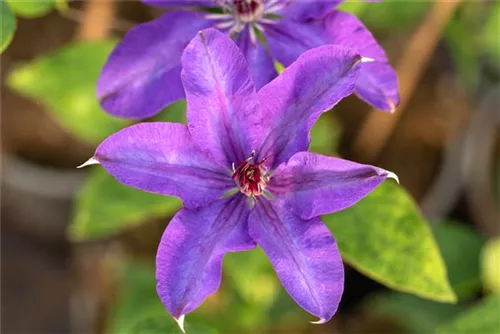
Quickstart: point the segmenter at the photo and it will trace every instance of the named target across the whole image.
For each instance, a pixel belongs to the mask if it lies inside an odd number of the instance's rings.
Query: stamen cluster
[[[257,163],[253,163],[255,153],[252,151],[252,155],[247,159],[241,163],[235,168],[233,163],[233,170],[232,179],[236,182],[240,189],[240,192],[248,196],[257,197],[263,194],[267,184],[269,180],[269,176],[266,171],[264,165],[266,159],[263,159]]]
[[[242,32],[248,24],[250,28],[248,31],[253,44],[257,44],[257,36],[255,30],[257,30],[264,34],[264,28],[263,24],[273,24],[277,21],[268,17],[268,15],[276,12],[283,8],[286,5],[277,1],[279,0],[272,0],[264,2],[263,0],[216,0],[216,1],[225,13],[219,14],[209,14],[204,17],[206,18],[221,21],[215,25],[218,29],[227,30],[230,35],[233,35]]]
[[[264,12],[264,8],[262,0],[233,0],[233,11],[236,17],[242,22],[251,22],[258,18],[260,18]]]

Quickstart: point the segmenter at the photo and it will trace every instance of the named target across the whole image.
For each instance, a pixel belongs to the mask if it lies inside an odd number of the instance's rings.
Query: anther
[[[248,196],[255,197],[262,195],[266,187],[269,177],[264,166],[265,158],[254,164],[254,160],[256,153],[252,150],[250,157],[245,160],[236,167],[233,163],[233,172],[232,179],[236,182],[239,187],[241,192]]]

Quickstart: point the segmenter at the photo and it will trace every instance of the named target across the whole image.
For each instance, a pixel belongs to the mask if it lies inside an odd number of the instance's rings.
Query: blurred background
[[[384,188],[388,196],[403,196],[410,207],[417,203],[422,216],[430,226],[446,264],[451,285],[460,301],[456,304],[444,304],[390,289],[367,273],[362,274],[346,263],[346,287],[339,311],[330,323],[320,326],[308,324],[312,319],[287,296],[260,250],[226,256],[222,288],[188,319],[188,331],[204,333],[470,333],[500,333],[499,271],[500,121],[500,1],[386,1],[375,4],[349,1],[340,7],[359,16],[383,45],[399,76],[402,103],[393,115],[376,112],[354,96],[341,102],[333,111],[322,116],[312,133],[312,150],[379,166],[397,173],[403,189]],[[154,256],[161,234],[180,204],[177,200],[143,193],[123,187],[97,167],[78,171],[75,167],[88,159],[101,139],[130,123],[109,117],[101,110],[95,96],[95,81],[113,45],[135,24],[156,18],[163,12],[135,1],[2,1],[2,34],[16,27],[10,44],[1,56],[1,147],[2,167],[1,226],[1,333],[178,333],[155,294]],[[160,115],[157,120],[183,121],[184,104],[180,101]],[[372,224],[384,224],[384,218],[373,217]]]

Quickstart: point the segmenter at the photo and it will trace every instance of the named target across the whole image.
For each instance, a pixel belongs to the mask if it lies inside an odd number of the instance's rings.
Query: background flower
[[[350,47],[376,61],[361,65],[360,76],[355,89],[358,96],[375,107],[387,111],[392,111],[400,103],[396,74],[388,62],[383,50],[363,24],[353,15],[334,9],[341,1],[330,0],[303,1],[283,0],[198,0],[194,1],[144,0],[149,4],[165,7],[170,10],[159,18],[150,22],[138,25],[131,30],[113,51],[103,69],[97,85],[97,94],[104,109],[113,115],[131,118],[144,118],[154,115],[171,103],[184,97],[180,76],[181,66],[180,60],[183,49],[199,30],[209,27],[215,27],[234,38],[249,64],[254,82],[258,89],[277,76],[275,61],[288,66],[307,50],[323,45],[332,44]]]

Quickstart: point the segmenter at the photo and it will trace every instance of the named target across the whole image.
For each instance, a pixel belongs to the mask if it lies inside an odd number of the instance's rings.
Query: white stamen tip
[[[177,323],[180,329],[183,333],[185,333],[184,324],[185,316],[184,314],[177,318],[174,318],[174,319]]]
[[[316,321],[309,321],[309,323],[314,324],[323,324],[327,322],[327,320],[322,318],[320,318]]]
[[[82,168],[90,165],[99,164],[100,162],[96,159],[93,157],[91,158],[82,164],[76,167],[78,168]]]
[[[366,63],[375,61],[375,59],[367,57],[361,57],[361,58],[360,62],[362,63]]]
[[[386,178],[390,179],[394,179],[398,184],[400,183],[399,180],[398,176],[394,173],[389,171],[387,171]]]

